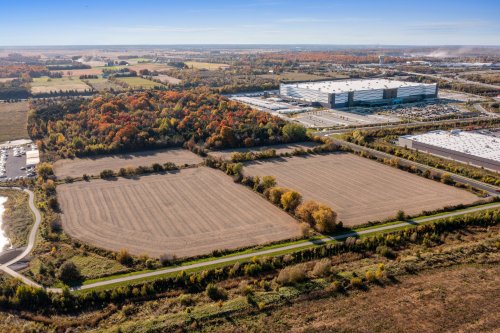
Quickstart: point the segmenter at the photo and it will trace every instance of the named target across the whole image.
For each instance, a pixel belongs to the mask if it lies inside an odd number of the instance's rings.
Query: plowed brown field
[[[98,175],[102,170],[109,169],[116,171],[121,168],[130,166],[134,167],[143,166],[150,166],[155,163],[162,163],[171,162],[177,165],[190,164],[196,164],[202,162],[202,159],[197,155],[185,149],[167,149],[165,150],[155,150],[111,155],[92,158],[85,158],[65,159],[59,160],[54,163],[54,173],[59,178],[64,178],[68,176],[75,177],[80,177],[84,174],[93,175]]]
[[[291,238],[301,235],[299,224],[291,217],[245,187],[235,184],[232,179],[219,171],[203,167],[185,169],[175,174],[144,176],[137,180],[121,178],[115,181],[95,180],[88,182],[78,182],[57,186],[58,197],[62,213],[63,228],[71,236],[94,245],[112,250],[126,249],[135,254],[147,254],[151,256],[158,256],[164,254],[174,254],[180,257],[192,256],[209,253],[214,250],[236,248]]]
[[[276,177],[278,185],[299,191],[306,200],[310,199],[330,205],[338,214],[338,218],[346,225],[351,226],[384,219],[394,216],[399,209],[409,214],[416,214],[426,210],[434,210],[449,205],[474,202],[480,198],[468,192],[415,175],[351,154],[345,153],[303,157],[295,157],[283,160],[265,160],[261,162],[252,162],[245,165],[244,173],[250,175],[271,175]]]

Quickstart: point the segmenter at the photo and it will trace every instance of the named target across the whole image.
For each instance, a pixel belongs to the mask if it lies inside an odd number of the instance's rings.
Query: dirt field
[[[438,209],[448,205],[474,202],[479,198],[468,192],[461,190],[430,180],[351,154],[344,153],[273,160],[247,163],[244,169],[245,174],[262,176],[271,175],[276,177],[278,185],[294,189],[300,192],[306,200],[310,199],[330,205],[338,214],[338,219],[342,221],[345,225],[352,226],[385,219],[389,217],[394,217],[398,210],[402,210],[409,214],[416,214],[426,210]]]
[[[185,63],[189,68],[200,69],[213,70],[224,69],[230,67],[230,65],[226,64],[218,63],[196,62],[198,61],[186,61]]]
[[[167,75],[157,75],[159,76],[155,76],[154,78],[159,80],[163,82],[163,83],[176,84],[180,84],[181,82],[181,80],[171,76]]]
[[[155,163],[163,164],[167,162],[171,162],[177,165],[192,164],[197,164],[203,161],[198,155],[184,149],[163,149],[161,150],[154,150],[96,157],[88,158],[62,159],[54,163],[54,169],[55,175],[59,178],[64,178],[68,176],[75,177],[80,177],[84,174],[93,175],[98,175],[102,170],[109,169],[116,171],[123,167],[127,167],[150,166]]]
[[[206,327],[205,332],[259,332],[264,328],[270,332],[482,332],[498,332],[500,321],[498,314],[498,300],[500,296],[499,279],[500,268],[498,265],[493,267],[473,265],[428,271],[417,275],[405,277],[402,281],[392,286],[374,287],[367,292],[361,291],[347,297],[340,296],[305,300],[283,307],[277,311],[258,312],[241,319],[232,317],[231,320],[218,321],[210,328]]]
[[[174,174],[145,176],[137,180],[121,178],[115,181],[96,180],[89,182],[79,182],[57,186],[58,198],[62,211],[63,228],[71,236],[94,245],[113,250],[128,249],[131,253],[158,256],[167,253],[183,257],[209,253],[214,250],[236,248],[300,236],[300,226],[294,219],[248,189],[233,182],[231,178],[219,171],[203,167],[182,170]]]
[[[291,153],[293,150],[301,148],[306,150],[313,147],[318,144],[311,142],[302,142],[304,143],[283,144],[267,146],[263,146],[248,148],[242,148],[230,149],[218,151],[213,151],[209,152],[209,156],[210,155],[217,158],[230,159],[234,153],[239,152],[255,152],[267,150],[272,149],[276,150],[276,154],[287,153]]]
[[[13,140],[17,139],[28,138],[27,127],[27,118],[29,106],[27,101],[22,102],[10,103],[0,103],[0,143],[9,140]]]
[[[81,92],[91,90],[91,88],[77,77],[70,77],[54,78],[42,77],[40,78],[34,78],[30,85],[32,94],[36,94],[49,93],[52,91],[58,92],[59,90],[66,91],[75,90]]]

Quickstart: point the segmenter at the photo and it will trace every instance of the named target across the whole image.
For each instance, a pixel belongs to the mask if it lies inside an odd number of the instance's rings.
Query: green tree
[[[42,177],[43,179],[47,179],[49,176],[53,175],[53,168],[51,164],[47,163],[39,163],[37,167],[37,171],[38,175]]]
[[[302,141],[307,139],[306,131],[305,127],[299,124],[291,123],[289,123],[284,126],[283,126],[282,130],[285,141],[290,142]]]
[[[80,271],[76,265],[71,261],[65,261],[60,267],[57,275],[58,279],[65,283],[66,284],[72,284],[81,281],[82,277]]]
[[[265,190],[272,187],[276,186],[276,181],[275,177],[271,176],[263,176],[262,178],[262,182],[261,184],[263,188],[263,190]]]

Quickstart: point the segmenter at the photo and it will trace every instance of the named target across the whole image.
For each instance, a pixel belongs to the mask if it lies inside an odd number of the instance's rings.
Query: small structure
[[[33,149],[35,150],[27,151],[26,152],[26,167],[35,167],[40,161],[39,153],[38,149]]]

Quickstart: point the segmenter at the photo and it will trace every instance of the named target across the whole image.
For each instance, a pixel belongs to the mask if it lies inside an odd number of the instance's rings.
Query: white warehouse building
[[[361,80],[325,81],[315,82],[308,82],[289,84],[280,84],[280,95],[284,98],[288,98],[313,104],[318,104],[327,107],[340,107],[364,105],[373,105],[395,103],[409,102],[421,100],[427,98],[436,98],[438,91],[437,85],[384,79],[364,79]]]

